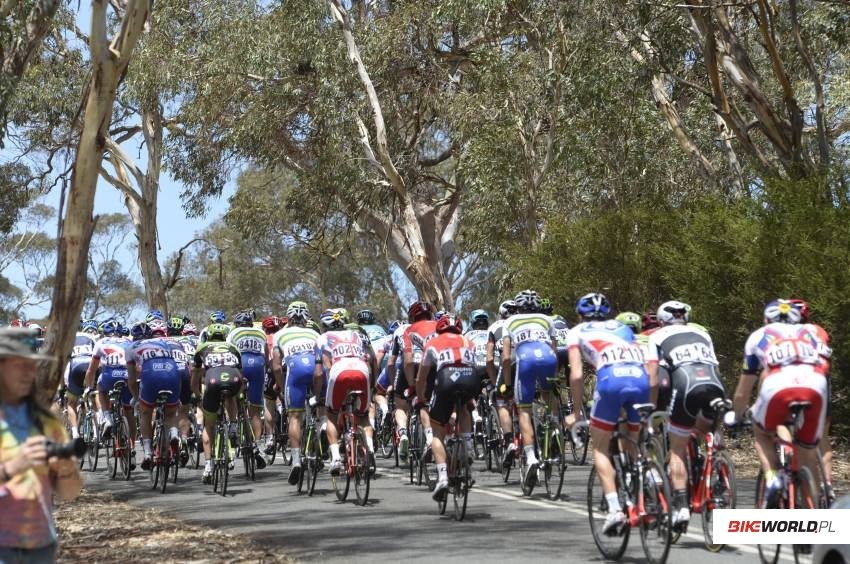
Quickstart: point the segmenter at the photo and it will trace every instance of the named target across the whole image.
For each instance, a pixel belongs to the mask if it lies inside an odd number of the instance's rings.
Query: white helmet
[[[687,323],[689,319],[689,314],[691,306],[682,302],[673,300],[662,304],[657,311],[657,320],[663,325],[679,324],[683,325]]]

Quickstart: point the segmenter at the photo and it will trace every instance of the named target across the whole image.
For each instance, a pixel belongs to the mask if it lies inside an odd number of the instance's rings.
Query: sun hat
[[[27,328],[7,327],[9,328],[0,328],[0,359],[14,357],[31,359],[32,360],[45,360],[50,361],[55,360],[52,356],[37,354],[37,345],[39,340],[38,331]]]

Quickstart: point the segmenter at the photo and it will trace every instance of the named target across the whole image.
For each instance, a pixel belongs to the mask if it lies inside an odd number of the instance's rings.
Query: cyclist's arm
[[[503,374],[505,375],[505,381],[511,373],[511,362],[512,342],[509,336],[505,336],[503,339],[502,360],[501,358]]]
[[[650,362],[644,365],[649,376],[650,394],[650,402],[657,406],[658,392],[658,380],[657,376],[658,372],[658,361],[654,362]]]
[[[128,361],[127,365],[128,379],[128,386],[134,398],[138,399],[139,395],[138,373],[135,361]]]
[[[272,370],[275,381],[279,389],[283,390],[283,373],[281,352],[279,347],[275,346],[272,352]]]
[[[100,363],[100,358],[97,356],[93,356],[90,363],[85,375],[84,380],[84,384],[86,388],[92,388],[94,383],[94,376]]]
[[[313,378],[313,394],[317,399],[321,398],[321,392],[323,384],[323,355],[320,350],[316,360]]]
[[[741,375],[736,388],[733,399],[733,410],[736,416],[736,420],[740,420],[747,407],[748,402],[759,375],[746,372]]]
[[[491,385],[495,387],[498,373],[495,363],[495,342],[488,338],[486,349],[486,368]]]
[[[427,376],[431,365],[431,349],[429,347],[424,353],[417,372],[416,379],[416,396],[422,400],[426,400],[425,396]]]
[[[583,396],[584,392],[582,363],[581,350],[577,347],[570,347],[568,355],[570,370],[570,386],[574,412],[577,417],[585,418],[584,407],[584,400]]]
[[[406,382],[406,387],[409,388],[413,386],[414,380],[415,375],[413,369],[413,355],[411,351],[405,350],[403,354],[403,361],[402,366],[403,372]]]

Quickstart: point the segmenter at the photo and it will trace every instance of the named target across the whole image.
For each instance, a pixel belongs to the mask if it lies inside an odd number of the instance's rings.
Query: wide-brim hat
[[[37,346],[39,339],[38,333],[35,329],[12,327],[7,328],[0,328],[0,359],[7,358],[23,358],[41,361],[55,361],[54,357],[37,353]]]

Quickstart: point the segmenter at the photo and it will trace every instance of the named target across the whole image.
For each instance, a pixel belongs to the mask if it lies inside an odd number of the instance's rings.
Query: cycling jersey
[[[211,368],[223,366],[228,367],[233,367],[241,369],[241,353],[233,344],[219,341],[208,341],[199,346],[196,350],[193,362],[193,366],[198,369],[202,368],[206,370]]]
[[[361,326],[361,327],[368,337],[370,341],[374,341],[387,336],[387,332],[382,326],[375,324],[369,324]]]
[[[488,330],[470,330],[463,335],[470,341],[474,352],[476,373],[482,378],[486,377],[486,354],[488,338]]]
[[[532,404],[537,387],[548,391],[552,385],[551,379],[555,378],[557,371],[557,357],[552,345],[555,335],[551,320],[547,315],[533,314],[518,314],[509,318],[504,324],[504,337],[505,347],[510,342],[512,351],[516,351],[516,363],[514,381],[514,399],[519,407],[527,407]]]
[[[242,365],[242,374],[247,384],[247,397],[249,404],[257,406],[262,405],[263,388],[266,372],[267,346],[265,333],[260,329],[252,327],[237,327],[230,332],[227,337],[227,342],[234,345],[240,352]]]
[[[404,332],[411,326],[405,323],[400,325],[392,335],[390,349],[390,355],[394,360],[395,378],[392,384],[395,396],[403,399],[405,391],[407,387],[406,381],[402,370],[403,358],[402,352],[404,348]],[[387,381],[390,385],[389,378],[387,375]]]
[[[121,381],[126,384],[128,379],[125,352],[125,347],[130,343],[127,339],[120,337],[106,337],[98,341],[94,349],[93,357],[98,359],[101,370],[101,374],[97,381],[98,391],[106,393],[110,392],[117,381]],[[125,385],[121,395],[121,402],[129,407],[132,397],[129,387]]]
[[[404,353],[412,353],[412,361],[414,365],[418,365],[421,361],[422,353],[427,342],[436,335],[436,326],[437,322],[432,320],[420,320],[407,327],[403,334],[403,341]]]
[[[472,342],[464,336],[450,333],[442,333],[429,340],[423,353],[423,363],[430,365],[428,388],[433,388],[430,403],[429,415],[432,420],[443,424],[447,423],[454,409],[457,396],[461,395],[461,401],[467,401],[476,397],[481,388],[480,379],[475,373],[476,358]]]
[[[725,390],[717,369],[718,363],[710,336],[702,329],[687,325],[670,325],[653,332],[648,338],[648,346],[656,349],[660,364],[669,370],[671,382],[671,412],[669,428],[671,432],[680,436],[688,436],[699,415],[708,420],[715,416],[710,404],[715,399],[725,397]]]
[[[311,329],[296,326],[292,326],[279,330],[274,336],[274,346],[279,352],[281,359],[281,364],[286,373],[284,388],[284,399],[287,409],[292,412],[304,411],[308,393],[312,388],[314,371],[316,363],[315,348],[319,334]]]
[[[165,337],[161,340],[167,343],[172,353],[172,355],[177,365],[181,380],[180,397],[180,402],[185,405],[191,402],[191,386],[190,357],[187,355],[185,345],[176,337]]]
[[[181,381],[177,363],[174,359],[170,344],[162,339],[149,339],[130,343],[126,350],[126,362],[128,366],[135,366],[139,375],[140,388],[139,399],[142,404],[151,407],[155,406],[159,391],[166,390],[171,392],[166,401],[169,406],[178,405]]]
[[[88,333],[78,332],[75,337],[75,340],[70,359],[65,369],[64,380],[67,391],[73,396],[80,396],[84,390],[84,386],[85,374],[91,361],[97,341],[97,337]]]
[[[816,335],[815,329],[810,325],[794,325],[783,323],[771,323],[754,332],[746,341],[745,347],[744,374],[757,374],[763,369],[767,369],[769,374],[788,366],[796,365],[823,366],[822,355],[828,350],[828,346],[820,339]]]
[[[649,399],[649,378],[644,367],[644,361],[657,362],[657,354],[650,348],[645,359],[645,352],[638,346],[632,331],[629,327],[615,320],[585,322],[578,324],[569,331],[567,339],[569,349],[578,348],[586,361],[594,365],[597,371],[597,382],[594,394],[594,401],[590,416],[591,425],[603,430],[611,431],[615,429],[621,408],[625,409],[630,428],[636,430],[640,418],[632,406],[637,403],[646,403]]]

